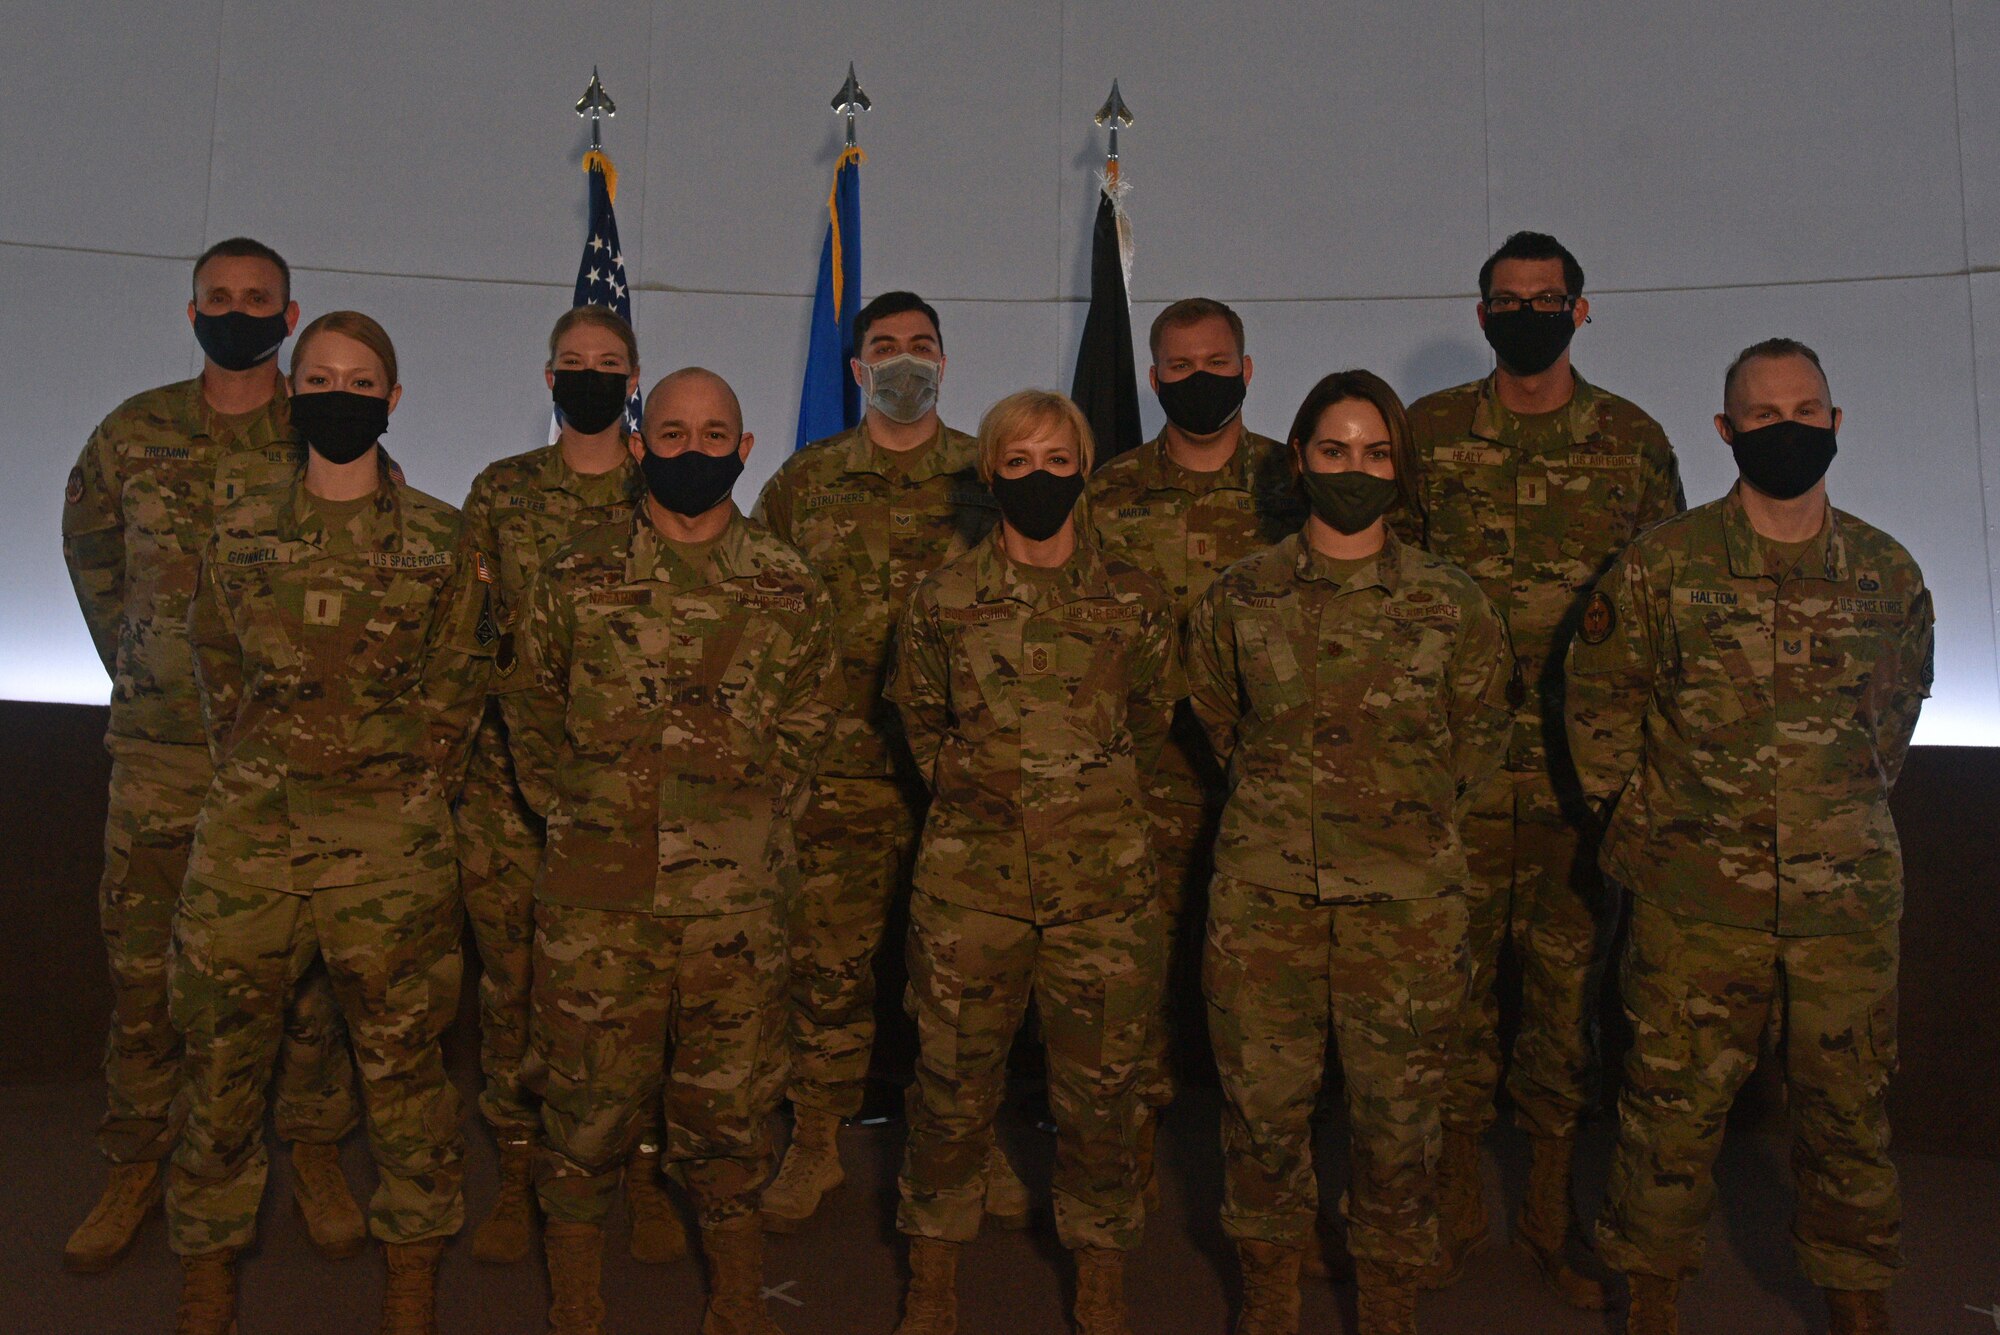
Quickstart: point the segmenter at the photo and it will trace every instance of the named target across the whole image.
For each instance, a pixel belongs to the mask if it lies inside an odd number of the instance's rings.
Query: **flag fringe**
[[[838,215],[838,191],[840,174],[850,163],[858,167],[866,161],[866,154],[857,146],[850,145],[845,147],[836,164],[827,202],[831,242],[831,265],[834,320],[838,323],[843,305],[844,287],[843,242]]]
[[[582,162],[582,168],[586,174],[596,170],[604,173],[608,197],[615,204],[618,180],[617,170],[606,153],[598,149],[587,150]]]

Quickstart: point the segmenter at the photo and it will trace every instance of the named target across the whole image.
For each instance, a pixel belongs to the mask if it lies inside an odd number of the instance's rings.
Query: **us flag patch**
[[[495,575],[487,559],[483,553],[475,553],[476,575],[479,581],[490,584],[495,582]]]

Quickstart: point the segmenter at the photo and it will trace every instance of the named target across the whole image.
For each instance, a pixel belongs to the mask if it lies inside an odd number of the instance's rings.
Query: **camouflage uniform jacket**
[[[1089,493],[1091,519],[1100,549],[1147,572],[1165,588],[1181,626],[1214,579],[1226,568],[1300,530],[1308,512],[1293,470],[1291,449],[1283,443],[1246,431],[1226,466],[1212,474],[1193,473],[1168,457],[1164,435],[1107,463],[1091,477]],[[1156,797],[1195,806],[1220,786],[1221,777],[1199,723],[1183,705],[1152,781]]]
[[[1458,827],[1465,797],[1501,769],[1513,718],[1505,700],[1512,664],[1500,618],[1474,583],[1453,565],[1391,538],[1376,558],[1342,584],[1301,534],[1230,567],[1195,608],[1188,629],[1187,668],[1193,706],[1228,766],[1229,792],[1214,853],[1217,871],[1262,886],[1332,902],[1424,898],[1465,889],[1467,870]]]
[[[448,803],[482,706],[495,633],[487,597],[491,567],[484,555],[461,547],[457,510],[401,482],[385,456],[378,491],[342,534],[330,533],[305,496],[302,469],[288,486],[252,490],[220,512],[189,621],[201,702],[217,772],[199,819],[190,872],[294,892],[376,882],[450,867],[456,858]]]
[[[821,773],[850,777],[890,777],[901,746],[899,719],[881,697],[894,628],[912,591],[925,574],[982,539],[997,521],[997,505],[977,475],[975,439],[941,425],[931,443],[903,455],[884,450],[871,442],[865,421],[850,432],[811,443],[788,458],[764,488],[754,516],[801,553],[826,585],[834,603],[847,706],[818,765]]]
[[[1661,426],[1630,402],[1592,386],[1577,373],[1574,392],[1552,437],[1538,430],[1524,446],[1524,422],[1498,402],[1494,376],[1421,398],[1408,411],[1416,460],[1423,546],[1471,574],[1505,620],[1523,680],[1514,693],[1520,704],[1507,767],[1521,773],[1546,768],[1547,729],[1561,730],[1562,660],[1587,590],[1638,532],[1685,508],[1676,459]]]
[[[260,412],[226,419],[207,408],[198,378],[146,391],[123,402],[96,428],[69,477],[62,523],[64,554],[86,622],[113,684],[109,733],[159,743],[201,745],[205,742],[185,628],[202,557],[213,531],[216,507],[234,497],[220,494],[222,462],[245,454],[253,464],[267,452],[280,461],[269,470],[239,469],[239,483],[258,485],[288,480],[303,454],[291,435],[288,399],[281,390]]]
[[[522,664],[511,675],[503,699],[523,793],[548,825],[548,843],[537,897],[559,905],[682,916],[721,915],[763,908],[778,901],[793,862],[792,817],[841,703],[833,613],[824,587],[797,552],[738,514],[714,543],[682,548],[660,536],[641,505],[628,523],[591,528],[556,552],[536,582],[516,641]]]
[[[601,475],[579,474],[564,461],[560,446],[553,444],[491,463],[474,480],[464,507],[465,542],[475,550],[490,554],[495,563],[494,614],[502,634],[515,630],[533,577],[557,548],[584,529],[601,523],[625,523],[644,486],[637,466],[627,457],[619,467]],[[475,782],[484,788],[508,793],[516,788],[498,708],[486,710],[471,763]],[[509,637],[509,654],[496,660],[496,690],[518,660]]]
[[[1767,550],[1733,492],[1654,529],[1631,547],[1589,600],[1569,662],[1569,740],[1587,795],[1615,802],[1603,850],[1603,868],[1641,897],[1675,914],[1792,937],[1863,931],[1897,919],[1901,910],[1901,857],[1888,802],[1932,679],[1933,603],[1915,563],[1900,543],[1837,509],[1783,580],[1767,573]]]
[[[912,752],[933,793],[914,874],[916,889],[963,907],[1045,925],[1097,916],[1148,902],[1154,895],[1142,782],[1160,755],[1175,702],[1185,693],[1170,602],[1151,577],[1081,541],[1072,560],[1054,571],[1028,571],[1005,556],[997,533],[920,584],[904,617],[886,698],[900,707]]]

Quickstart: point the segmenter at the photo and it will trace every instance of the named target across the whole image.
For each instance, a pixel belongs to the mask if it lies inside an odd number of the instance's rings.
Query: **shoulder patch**
[[[1579,636],[1586,644],[1593,645],[1601,644],[1608,640],[1616,628],[1617,620],[1615,606],[1609,596],[1599,589],[1593,593],[1584,607],[1579,627]]]
[[[67,504],[73,505],[80,502],[84,495],[84,477],[82,468],[79,464],[70,470],[65,490],[65,500]]]

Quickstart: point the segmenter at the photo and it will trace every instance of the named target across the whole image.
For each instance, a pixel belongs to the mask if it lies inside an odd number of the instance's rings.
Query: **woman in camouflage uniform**
[[[251,1243],[266,1173],[263,1113],[287,998],[314,956],[324,957],[360,1064],[370,1143],[380,1174],[368,1221],[389,1254],[382,1332],[431,1335],[436,1260],[463,1218],[460,1103],[446,1076],[438,1039],[455,1013],[461,970],[460,917],[450,805],[484,696],[493,622],[486,600],[490,562],[460,545],[458,512],[408,486],[376,444],[400,395],[393,344],[377,322],[356,312],[332,312],[302,331],[292,355],[292,421],[310,448],[304,467],[279,484],[239,491],[219,516],[189,620],[198,686],[216,772],[202,810],[176,920],[172,1010],[186,1038],[187,1119],[166,1193],[171,1239],[185,1266],[180,1331],[223,1334],[234,1329],[234,1256]]]
[[[1409,434],[1402,406],[1389,385],[1364,370],[1326,376],[1301,405],[1289,439],[1312,510],[1304,530],[1229,568],[1194,608],[1186,634],[1191,703],[1228,768],[1228,794],[1215,849],[1204,970],[1212,1039],[1226,1096],[1224,1229],[1236,1241],[1246,1284],[1238,1335],[1288,1335],[1298,1329],[1298,1276],[1319,1204],[1309,1134],[1330,1030],[1337,1040],[1350,1124],[1352,1173],[1343,1202],[1364,1335],[1413,1332],[1417,1271],[1433,1259],[1439,1238],[1430,1171],[1438,1150],[1443,1028],[1466,992],[1466,864],[1458,828],[1471,792],[1498,770],[1506,738],[1511,660],[1499,616],[1467,575],[1391,535],[1383,515],[1410,502]]]
[[[947,1335],[957,1327],[954,1279],[957,1247],[977,1235],[984,1207],[985,1167],[1009,1049],[1033,996],[1046,1040],[1051,1105],[1058,1129],[1054,1192],[1058,1235],[1077,1257],[1076,1329],[1083,1335],[1126,1335],[1121,1260],[1143,1229],[1138,1143],[1144,1113],[1134,1087],[1164,970],[1159,910],[1153,892],[1144,792],[1182,688],[1171,603],[1151,577],[1094,549],[1072,513],[1092,461],[1093,438],[1078,408],[1059,394],[1024,390],[989,410],[979,430],[979,472],[999,501],[1002,523],[988,539],[927,577],[904,614],[887,698],[899,705],[914,759],[934,794],[919,846],[912,896],[908,1001],[920,1043],[897,1225],[911,1240],[912,1279],[899,1335]]]

